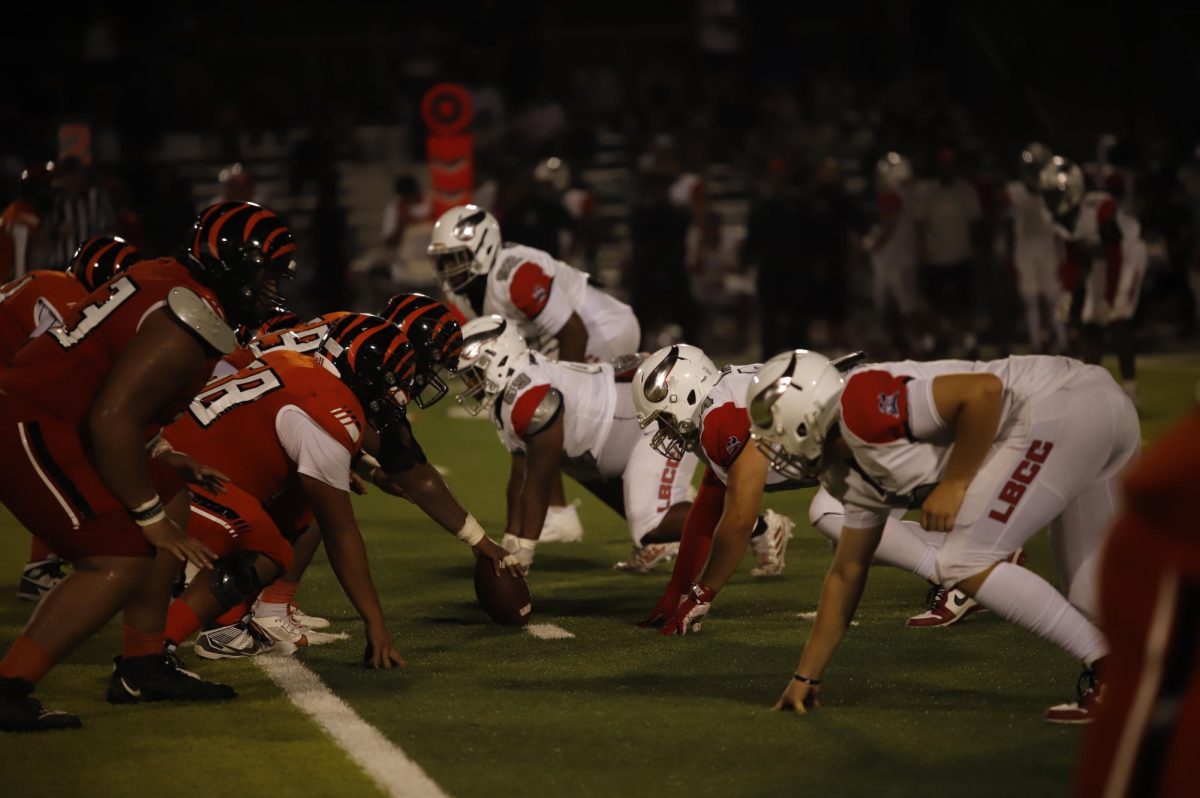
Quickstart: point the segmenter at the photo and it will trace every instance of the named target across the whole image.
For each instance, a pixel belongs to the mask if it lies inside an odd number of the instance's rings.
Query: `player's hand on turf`
[[[176,559],[190,561],[202,570],[212,568],[217,556],[203,543],[197,539],[190,537],[167,516],[155,523],[140,528],[148,541],[161,551],[165,551]]]
[[[368,623],[365,628],[368,641],[364,656],[364,666],[374,669],[390,669],[394,667],[406,667],[407,663],[396,648],[389,632],[384,625],[373,625]]]
[[[699,632],[703,620],[710,610],[712,601],[717,592],[698,582],[689,590],[672,615],[663,625],[661,632],[664,636],[685,635],[689,632]]]
[[[503,569],[512,576],[521,576],[523,572],[517,557],[485,535],[472,549],[472,552],[477,559],[490,559],[495,573],[498,577]]]
[[[793,711],[800,715],[821,707],[818,698],[819,686],[792,679],[783,693],[772,709],[776,711]]]
[[[367,483],[360,475],[353,471],[349,472],[349,482],[351,490],[358,495],[368,495],[368,490]]]
[[[202,464],[183,452],[172,450],[159,455],[159,459],[179,472],[188,483],[198,485],[215,494],[220,494],[226,491],[225,484],[231,482],[230,478],[218,470]]]
[[[660,625],[673,615],[676,609],[683,600],[686,594],[677,593],[669,584],[667,589],[652,610],[650,614],[637,624],[642,627],[654,627]]]
[[[942,481],[933,490],[922,505],[921,527],[930,531],[948,533],[953,529],[957,515],[964,500],[967,484],[953,481]]]

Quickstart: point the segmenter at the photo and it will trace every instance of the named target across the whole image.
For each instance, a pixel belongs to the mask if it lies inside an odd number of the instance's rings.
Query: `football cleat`
[[[649,574],[661,563],[674,559],[678,552],[679,542],[669,542],[667,543],[655,543],[642,546],[634,546],[629,560],[615,563],[612,570],[638,574]]]
[[[197,636],[195,650],[197,656],[206,659],[241,658],[255,656],[271,649],[276,641],[258,633],[245,622],[233,624],[205,631]]]
[[[82,724],[78,716],[67,712],[44,709],[39,701],[32,697],[33,685],[24,679],[0,677],[0,731],[21,732],[33,732],[80,728]]]
[[[752,577],[778,576],[782,571],[785,563],[785,553],[795,525],[791,519],[769,509],[762,516],[768,528],[760,535],[751,541],[758,564],[750,573]]]
[[[18,589],[16,594],[18,599],[34,602],[40,601],[42,597],[56,586],[66,575],[63,571],[64,562],[54,555],[45,560],[30,562],[24,566]]]
[[[983,609],[974,599],[957,589],[949,590],[940,585],[934,585],[930,590],[928,600],[928,608],[925,612],[907,619],[905,626],[911,628],[938,628],[952,625],[968,615]]]
[[[554,542],[582,542],[584,531],[578,513],[579,499],[563,507],[548,507],[544,524],[538,539],[539,543]]]
[[[257,611],[261,608],[256,604],[250,623],[258,632],[273,640],[299,647],[309,645],[307,630],[296,623],[289,614],[277,615],[260,615]]]
[[[292,618],[293,622],[302,628],[311,630],[324,629],[331,626],[331,622],[327,619],[320,617],[309,615],[293,604],[288,604],[288,613]]]
[[[120,656],[114,657],[114,669],[106,695],[107,702],[114,704],[136,703],[167,700],[198,701],[228,700],[236,697],[236,691],[228,685],[204,681],[198,675],[183,668],[179,660],[173,653],[164,652],[160,654],[127,658]]]
[[[1102,685],[1093,671],[1085,668],[1076,685],[1077,698],[1075,702],[1054,705],[1045,711],[1044,718],[1049,723],[1072,725],[1088,724],[1095,718],[1102,700]]]

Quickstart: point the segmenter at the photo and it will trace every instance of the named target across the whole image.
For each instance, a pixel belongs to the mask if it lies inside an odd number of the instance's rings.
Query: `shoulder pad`
[[[534,409],[524,433],[526,437],[535,435],[551,426],[561,413],[563,405],[563,397],[558,389],[551,386]]]
[[[182,324],[221,354],[230,354],[237,345],[236,337],[233,331],[208,303],[193,291],[184,287],[175,287],[169,293],[167,299],[167,307]]]

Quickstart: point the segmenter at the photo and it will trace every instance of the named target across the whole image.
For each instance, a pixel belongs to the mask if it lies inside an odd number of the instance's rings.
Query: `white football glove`
[[[531,568],[537,544],[536,540],[525,539],[511,534],[505,533],[500,544],[516,559],[523,573],[527,574]]]

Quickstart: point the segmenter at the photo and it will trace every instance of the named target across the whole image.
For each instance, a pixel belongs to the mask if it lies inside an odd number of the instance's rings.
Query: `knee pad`
[[[225,607],[232,607],[244,601],[254,599],[265,585],[260,578],[255,566],[259,555],[251,551],[237,551],[218,560],[211,571],[210,580],[210,587],[214,596]]]

